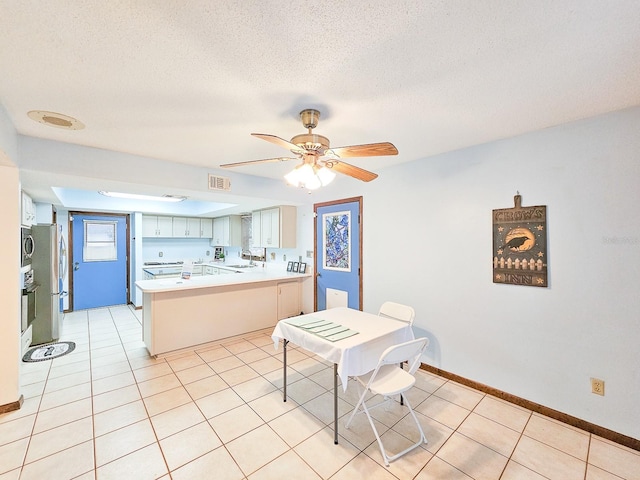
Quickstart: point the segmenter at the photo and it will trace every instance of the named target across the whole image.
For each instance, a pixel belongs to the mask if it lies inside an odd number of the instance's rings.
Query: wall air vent
[[[218,176],[211,174],[209,174],[208,180],[209,190],[227,191],[231,191],[231,181],[229,178]]]

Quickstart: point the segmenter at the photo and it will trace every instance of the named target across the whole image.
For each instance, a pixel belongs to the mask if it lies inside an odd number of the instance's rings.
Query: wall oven
[[[21,229],[21,266],[24,267],[32,264],[32,257],[35,248],[35,244],[33,238],[31,234],[31,229],[23,227]]]

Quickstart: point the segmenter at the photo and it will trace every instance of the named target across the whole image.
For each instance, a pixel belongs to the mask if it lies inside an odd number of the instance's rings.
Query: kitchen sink
[[[232,268],[238,269],[249,268],[253,268],[257,265],[253,265],[243,264],[241,265],[226,265],[227,267]]]

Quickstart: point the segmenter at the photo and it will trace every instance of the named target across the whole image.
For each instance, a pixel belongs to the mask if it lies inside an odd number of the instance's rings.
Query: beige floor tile
[[[309,377],[323,370],[329,370],[329,375],[331,370],[324,364],[312,358],[308,357],[296,362],[292,362],[288,357],[288,368],[297,371],[303,375]]]
[[[28,438],[23,438],[13,442],[0,445],[0,474],[6,473],[22,466],[30,439]]]
[[[348,415],[340,418],[338,432],[340,437],[345,439],[354,445],[359,449],[363,451],[370,445],[376,441],[375,435],[367,418],[365,415],[356,415],[349,426],[349,428],[346,428],[346,423],[349,417]],[[374,425],[375,425],[379,435],[383,435],[389,428],[374,419]],[[328,427],[332,428],[333,424]]]
[[[437,457],[433,457],[425,467],[420,472],[415,478],[415,480],[475,480],[473,479],[456,468]]]
[[[552,447],[524,435],[520,440],[512,456],[512,460],[552,480],[583,480],[585,475],[586,466],[585,462]]]
[[[483,398],[484,394],[464,386],[451,381],[449,381],[436,390],[433,395],[447,400],[468,410],[473,410]]]
[[[269,425],[290,447],[294,447],[303,441],[309,438],[324,428],[325,424],[302,408],[298,407],[271,421]]]
[[[534,414],[533,414],[528,423],[524,431],[524,435],[528,436],[582,460],[586,461],[589,445],[590,437],[588,433],[562,424],[553,420]]]
[[[505,468],[508,458],[458,433],[454,433],[441,449],[436,454],[439,458],[466,474],[475,479],[498,479],[501,473]]]
[[[283,401],[283,397],[281,391],[275,391],[273,392],[249,402],[249,405],[266,423],[276,418],[299,406],[297,403],[291,399],[286,402]]]
[[[217,374],[243,366],[244,366],[244,362],[243,362],[235,356],[231,355],[224,357],[208,362],[208,364]]]
[[[152,396],[146,397],[143,400],[148,412],[149,416],[153,416],[171,409],[191,402],[192,400],[188,393],[184,387],[179,387]]]
[[[79,385],[56,391],[43,395],[40,407],[41,411],[46,410],[87,398],[91,397],[91,383],[84,383]]]
[[[146,419],[98,437],[95,440],[95,448],[96,462],[97,466],[102,466],[112,461],[136,451],[149,445],[156,443],[156,439],[150,420]]]
[[[48,377],[50,379],[61,377],[66,375],[78,373],[90,370],[90,364],[83,362],[76,362],[58,366],[52,366],[49,372]]]
[[[247,480],[262,480],[283,479],[288,477],[291,472],[295,472],[296,478],[312,480],[316,479],[321,480],[320,476],[292,450],[289,451],[272,461],[249,476]]]
[[[14,420],[32,415],[38,412],[38,408],[41,400],[40,398],[28,398],[30,399],[25,399],[20,409],[0,414],[0,429],[3,422],[4,423],[9,422]]]
[[[216,374],[212,368],[208,365],[203,362],[202,364],[192,367],[180,370],[175,372],[181,383],[185,385],[205,378],[210,377]]]
[[[56,478],[65,479],[71,479],[93,470],[94,466],[93,445],[93,441],[88,441],[81,444],[62,450],[58,453],[51,455],[24,466],[20,479],[23,480],[39,480],[50,477],[52,472],[55,472]]]
[[[623,477],[620,477],[597,467],[589,464],[587,467],[587,472],[584,480],[619,480]],[[634,480],[639,477],[626,477],[632,480]]]
[[[229,342],[224,342],[222,345],[230,352],[235,355],[257,348],[251,342],[241,339]]]
[[[599,437],[593,436],[591,442],[588,462],[593,465],[607,472],[609,472],[629,480],[640,480],[640,452],[605,441]]]
[[[149,480],[156,479],[167,473],[168,470],[158,444],[155,443],[100,467],[97,470],[97,478],[101,480],[120,480],[124,479]]]
[[[298,455],[318,473],[323,478],[329,478],[359,454],[360,450],[344,438],[340,438],[338,445],[334,445],[334,433],[332,428],[326,427],[310,437],[296,446],[294,449]]]
[[[93,439],[93,432],[92,419],[88,417],[83,419],[54,428],[32,436],[31,441],[28,448],[25,462],[30,463],[45,457]]]
[[[222,445],[220,440],[209,424],[206,421],[201,423],[166,438],[160,441],[160,445],[166,461],[170,470],[174,470],[203,455],[208,453]]]
[[[248,366],[242,364],[242,366],[229,370],[219,373],[220,377],[228,384],[233,387],[239,384],[259,377],[260,375],[255,371]]]
[[[138,387],[142,396],[145,397],[153,395],[182,386],[181,383],[175,374],[171,373],[171,374],[162,376],[138,383]]]
[[[487,395],[480,402],[473,411],[476,413],[519,432],[523,431],[531,415],[531,411],[522,408],[491,396]]]
[[[333,425],[334,421],[334,399],[333,392],[326,392],[321,395],[310,400],[304,404],[303,408],[317,418],[326,425]],[[339,397],[338,400],[338,418],[351,413],[354,407]]]
[[[250,364],[254,362],[268,358],[271,358],[269,354],[258,348],[254,348],[252,349],[235,355],[246,364]]]
[[[199,356],[194,352],[193,352],[188,355],[180,357],[175,359],[167,358],[167,363],[170,365],[174,372],[176,372],[201,365],[205,365],[205,361]]]
[[[418,388],[429,393],[433,393],[445,383],[448,381],[441,377],[439,377],[423,370],[418,370],[415,375],[416,381],[414,388]]]
[[[190,480],[210,478],[215,471],[215,480],[241,480],[245,478],[243,474],[231,456],[223,446],[202,456],[171,472],[172,480]]]
[[[57,407],[39,412],[34,427],[33,433],[36,434],[59,426],[64,424],[73,422],[82,418],[90,417],[92,414],[92,402],[90,398],[86,398],[74,402],[61,405]]]
[[[46,384],[46,380],[41,382],[35,383],[20,387],[20,393],[23,395],[24,399],[35,398],[41,396],[44,392]]]
[[[271,371],[262,375],[271,383],[278,388],[283,388],[284,383],[283,380],[283,372],[281,368]],[[293,384],[305,378],[298,372],[288,368],[287,371],[287,389]],[[282,365],[281,361],[279,365]]]
[[[260,376],[258,376],[245,382],[234,385],[233,389],[245,402],[249,402],[272,392],[276,390],[275,386]]]
[[[282,371],[282,364],[279,360],[275,359],[270,356],[268,356],[261,360],[255,361],[250,363],[251,368],[257,372],[262,375],[269,372],[278,371]]]
[[[186,389],[194,400],[196,400],[225,389],[229,388],[226,382],[219,377],[216,373],[215,375],[195,381],[184,385]]]
[[[127,361],[127,357],[124,351],[122,351],[106,355],[100,356],[91,359],[91,365],[93,369],[97,368],[110,365],[119,362]]]
[[[267,425],[264,425],[226,444],[227,449],[238,464],[245,475],[249,475],[267,464],[284,453],[289,449],[284,441]]]
[[[152,417],[151,420],[158,439],[162,439],[193,426],[204,421],[206,419],[194,403],[189,403]]]
[[[93,416],[94,420],[95,435],[100,436],[118,429],[138,422],[149,417],[142,401],[139,400],[108,410]]]
[[[545,477],[515,462],[510,460],[507,465],[500,480],[546,480],[547,477]]]
[[[206,363],[214,362],[223,358],[232,356],[231,352],[225,348],[221,346],[217,346],[212,348],[203,350],[198,350],[197,353]]]
[[[125,372],[92,381],[93,394],[98,395],[112,390],[116,390],[133,384],[136,382],[130,370]]]
[[[246,403],[230,388],[227,388],[223,390],[199,399],[195,402],[206,418],[209,419]]]
[[[133,371],[133,375],[135,376],[136,382],[140,383],[142,382],[173,373],[171,367],[165,362],[143,368],[137,369]]]
[[[81,372],[76,373],[48,380],[47,380],[45,389],[45,393],[48,393],[78,385],[84,383],[90,382],[91,378],[89,369]]]
[[[140,399],[140,394],[136,385],[129,385],[129,386],[115,390],[110,391],[102,394],[93,396],[93,403],[94,415],[104,411],[130,403]]]
[[[0,445],[8,444],[20,439],[28,437],[31,435],[36,419],[36,414],[17,418],[11,421],[0,423]]]
[[[408,452],[390,463],[388,471],[399,478],[413,478],[433,456],[430,452],[423,448],[424,444],[421,445]],[[392,430],[388,430],[385,434],[381,435],[381,439],[388,456],[392,456],[414,445],[410,440]],[[378,443],[374,442],[363,452],[384,467],[384,461]]]
[[[314,382],[304,377],[301,380],[289,383],[289,379],[288,378],[287,395],[299,404],[303,404],[314,398],[318,397],[326,392],[326,389]]]
[[[111,364],[93,367],[91,371],[92,375],[92,380],[96,380],[115,375],[123,373],[130,372],[131,368],[128,361],[124,360],[125,361],[116,362]]]
[[[13,470],[12,470],[5,473],[0,473],[0,480],[19,480],[22,468],[18,468]]]
[[[248,405],[241,405],[240,406],[212,418],[209,421],[216,433],[224,443],[226,443],[237,438],[246,433],[259,427],[265,423]]]
[[[437,421],[455,430],[465,419],[470,413],[470,411],[439,397],[432,395],[415,408],[416,411]]]
[[[362,452],[333,476],[330,480],[351,480],[356,479],[379,480],[397,480],[397,478],[384,467],[379,464]]]
[[[472,412],[456,431],[474,440],[483,445],[488,447],[506,457],[510,457],[520,437],[521,434],[502,425]]]

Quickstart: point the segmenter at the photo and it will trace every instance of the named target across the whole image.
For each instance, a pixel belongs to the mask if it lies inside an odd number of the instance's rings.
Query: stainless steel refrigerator
[[[34,281],[38,286],[35,302],[35,317],[32,323],[32,346],[55,341],[59,338],[59,312],[60,308],[59,295],[58,233],[56,224],[41,224],[32,226],[32,235],[34,243],[34,249],[32,257],[32,268]]]

